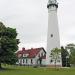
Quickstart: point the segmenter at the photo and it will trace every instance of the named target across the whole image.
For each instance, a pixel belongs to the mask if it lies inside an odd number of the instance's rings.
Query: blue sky
[[[47,2],[49,1],[45,0],[0,0],[0,21],[1,21],[7,26],[12,27],[17,29],[18,34],[18,38],[19,38],[21,43],[19,45],[20,49],[22,47],[30,48],[31,47],[40,47],[42,46],[46,48],[47,33],[48,19],[48,15]],[[59,6],[58,11],[57,15],[58,14],[59,27],[60,39],[60,43],[61,45],[65,45],[69,43],[75,43],[75,0],[58,0]]]

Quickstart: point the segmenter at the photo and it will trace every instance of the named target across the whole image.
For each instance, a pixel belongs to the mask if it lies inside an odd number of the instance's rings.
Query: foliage
[[[51,59],[55,60],[54,61],[55,66],[56,68],[56,63],[58,59],[59,59],[61,54],[61,50],[57,48],[53,48],[55,49],[51,50],[51,54],[50,55]]]
[[[70,64],[75,64],[75,44],[71,43],[73,44],[68,44],[66,47],[67,50],[69,50],[70,56]]]
[[[70,57],[70,63],[75,65],[75,50],[71,52]]]
[[[19,40],[17,38],[16,40],[17,34],[16,29],[11,28],[7,27],[4,26],[3,23],[0,23],[0,65],[1,63],[14,64],[17,60],[17,58],[15,53],[18,49]]]
[[[64,67],[68,66],[67,67],[71,66],[69,64],[69,58],[66,57],[69,57],[69,54],[67,50],[65,49],[63,48],[65,47],[61,47],[61,51],[62,63],[63,68]]]

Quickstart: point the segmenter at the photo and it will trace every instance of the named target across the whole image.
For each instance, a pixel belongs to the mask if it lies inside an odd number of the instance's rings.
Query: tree
[[[51,53],[50,56],[52,60],[53,58],[54,62],[55,68],[56,66],[57,60],[60,58],[61,54],[61,49],[55,48],[52,50],[51,49]]]
[[[70,64],[71,64],[75,65],[75,44],[71,43],[72,44],[68,44],[66,47],[67,50],[69,50],[70,60]]]
[[[4,24],[0,22],[0,69],[1,67],[1,63],[12,64],[13,64],[17,61],[17,57],[15,53],[18,49],[19,39],[15,39],[17,38],[17,34],[16,29],[11,28],[9,27],[5,27],[5,25],[2,25]]]
[[[70,55],[69,54],[66,48],[65,50],[63,46],[61,48],[61,52],[62,62],[62,66],[65,67],[69,67],[69,58],[66,58]]]

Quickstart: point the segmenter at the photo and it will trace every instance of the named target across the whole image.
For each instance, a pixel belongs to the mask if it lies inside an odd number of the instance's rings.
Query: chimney
[[[25,51],[25,48],[23,46],[22,51]]]
[[[31,48],[32,51],[34,48]]]

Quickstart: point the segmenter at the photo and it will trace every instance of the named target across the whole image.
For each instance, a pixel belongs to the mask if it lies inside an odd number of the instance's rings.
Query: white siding
[[[46,53],[43,51],[43,49],[42,50],[40,50],[40,52],[38,53],[35,58],[24,58],[24,57],[20,59],[18,59],[19,62],[17,62],[17,64],[21,64],[21,65],[37,65],[37,64],[39,65],[40,63],[38,60],[39,59],[39,55],[40,55],[40,57]],[[42,59],[42,62],[41,63],[42,65],[45,65],[45,61],[46,61],[46,59]],[[32,62],[31,62],[31,59],[32,59]],[[22,55],[25,56],[25,55]],[[43,53],[43,54],[42,54]],[[38,61],[38,62],[37,62]]]
[[[46,65],[46,59],[42,59],[42,64],[45,65]]]

